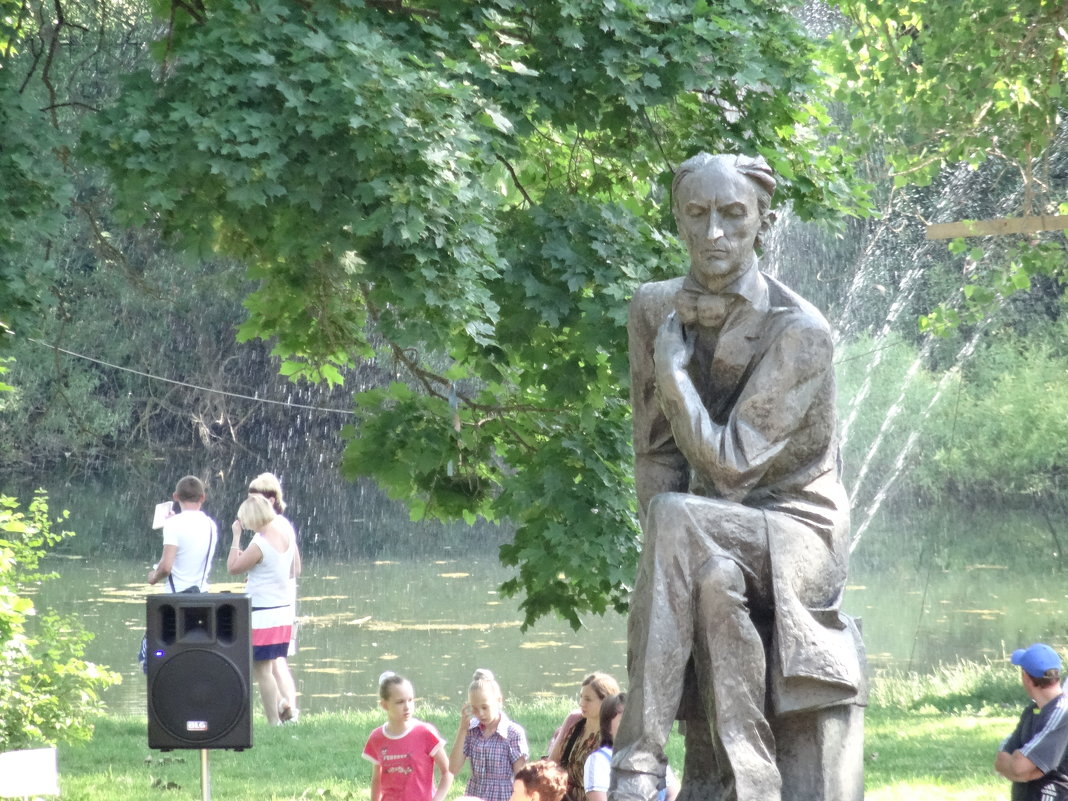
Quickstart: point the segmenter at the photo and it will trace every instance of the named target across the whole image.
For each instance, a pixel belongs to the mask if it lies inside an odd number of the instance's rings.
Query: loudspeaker
[[[147,668],[148,746],[157,749],[243,749],[252,747],[251,608],[249,595],[228,593],[180,593],[152,595],[147,598]]]

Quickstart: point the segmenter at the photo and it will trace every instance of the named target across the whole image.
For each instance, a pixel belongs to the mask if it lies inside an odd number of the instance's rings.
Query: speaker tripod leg
[[[201,749],[201,777],[202,801],[211,801],[210,771],[209,768],[209,749]]]

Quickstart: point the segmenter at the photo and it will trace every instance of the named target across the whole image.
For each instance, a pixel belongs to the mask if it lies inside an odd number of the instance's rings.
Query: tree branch
[[[418,351],[413,348],[405,348],[389,339],[384,339],[394,357],[415,379],[429,395],[444,400],[448,400],[448,392],[439,391],[438,387],[447,390],[452,387],[457,398],[469,408],[486,414],[502,416],[508,413],[528,412],[533,413],[556,414],[566,413],[567,409],[541,406],[529,404],[514,404],[508,405],[488,404],[476,402],[470,395],[455,390],[454,382],[449,379],[423,367],[418,362]],[[360,288],[371,322],[377,325],[380,318],[378,310],[369,297],[369,288],[361,283]]]
[[[49,111],[60,108],[67,107],[77,107],[86,109],[90,111],[97,112],[101,110],[94,106],[78,101],[67,101],[69,102],[58,103],[51,105],[45,106],[40,110],[45,111]]]
[[[667,170],[672,173],[676,170],[666,152],[662,142],[655,129],[649,116],[647,109],[643,108],[640,113],[641,118],[645,124],[654,142]]]
[[[506,166],[512,178],[515,185],[530,206],[535,205],[533,201],[521,183],[515,170],[508,160],[498,154],[496,156],[499,161]]]
[[[206,9],[203,3],[198,0],[172,0],[171,13],[171,21],[173,27],[174,13],[176,9],[182,9],[187,13],[199,24],[203,24],[206,19]]]

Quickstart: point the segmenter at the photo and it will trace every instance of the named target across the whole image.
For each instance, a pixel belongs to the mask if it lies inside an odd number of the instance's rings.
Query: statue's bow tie
[[[702,326],[715,329],[722,327],[732,304],[735,299],[735,295],[720,295],[697,291],[687,288],[682,288],[675,295],[675,308],[679,318],[684,324],[692,324],[696,322]]]

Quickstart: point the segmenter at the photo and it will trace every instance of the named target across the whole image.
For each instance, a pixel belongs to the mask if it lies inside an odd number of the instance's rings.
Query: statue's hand
[[[688,336],[677,313],[672,311],[658,330],[654,345],[654,364],[658,373],[662,371],[672,372],[687,367],[693,355],[695,338],[692,334]]]

